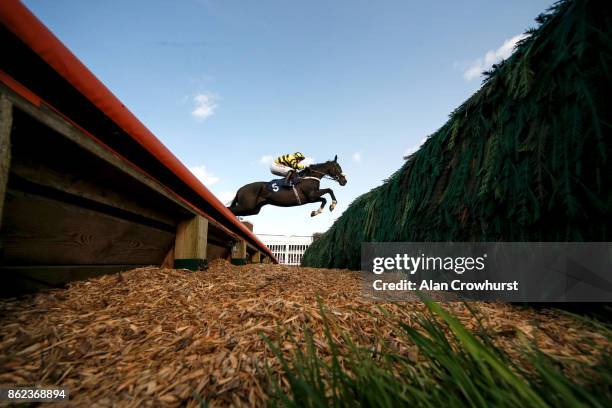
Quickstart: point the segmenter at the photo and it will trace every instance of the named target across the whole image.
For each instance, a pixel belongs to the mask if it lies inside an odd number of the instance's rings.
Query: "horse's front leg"
[[[311,213],[311,217],[313,217],[321,213],[323,210],[327,202],[327,200],[321,196],[321,191],[317,191],[312,193],[308,196],[309,202],[321,202],[321,204],[320,208],[315,211],[313,210]]]
[[[337,203],[337,202],[336,198],[332,189],[326,188],[328,189],[325,189],[319,190],[320,195],[328,194],[330,195],[332,199],[332,203],[330,204],[329,209],[331,211],[333,211]]]

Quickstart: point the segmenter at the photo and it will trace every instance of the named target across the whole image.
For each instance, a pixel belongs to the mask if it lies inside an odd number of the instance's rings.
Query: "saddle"
[[[292,184],[285,184],[285,179],[283,178],[271,180],[271,181],[267,183],[266,187],[269,191],[273,192],[277,192],[281,190],[282,189],[291,189],[301,181],[300,177],[296,175],[291,180]]]

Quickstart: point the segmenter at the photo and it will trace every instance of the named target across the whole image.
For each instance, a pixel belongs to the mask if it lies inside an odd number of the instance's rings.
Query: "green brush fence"
[[[538,29],[528,30],[529,37],[519,43],[513,55],[487,73],[481,89],[452,113],[447,123],[430,137],[384,184],[357,198],[328,231],[308,248],[302,261],[305,266],[359,268],[361,242],[371,241],[609,241],[612,222],[612,172],[610,168],[612,111],[612,2],[603,0],[559,1],[547,13],[537,17]]]

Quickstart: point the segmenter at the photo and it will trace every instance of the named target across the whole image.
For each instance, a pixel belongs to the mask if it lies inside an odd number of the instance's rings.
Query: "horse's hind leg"
[[[265,199],[261,197],[263,191],[264,193],[263,185],[264,183],[252,183],[252,184],[244,186],[240,189],[238,191],[230,206],[228,208],[235,216],[246,216],[258,214],[262,206],[267,203]]]
[[[260,211],[263,206],[268,203],[264,202],[260,202],[251,208],[244,208],[243,206],[237,205],[232,205],[229,209],[234,215],[239,216],[246,216],[257,215]]]
[[[234,215],[239,216],[249,216],[256,215],[260,212],[260,208],[256,208],[256,209],[234,212]]]
[[[254,208],[248,209],[243,209],[229,208],[235,216],[249,216],[256,215],[260,212],[261,208],[264,205],[259,205]]]

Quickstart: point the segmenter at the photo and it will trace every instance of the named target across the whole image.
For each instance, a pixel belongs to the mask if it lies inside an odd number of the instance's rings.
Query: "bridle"
[[[340,173],[340,175],[336,176],[332,176],[327,173],[312,169],[313,168],[308,168],[309,171],[315,173],[319,174],[322,176],[320,178],[308,176],[302,177],[302,179],[315,179],[320,181],[322,179],[327,178],[335,181],[339,183],[339,179],[341,175],[342,176],[347,177],[343,174],[345,173]]]

